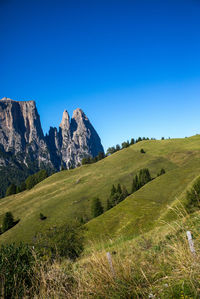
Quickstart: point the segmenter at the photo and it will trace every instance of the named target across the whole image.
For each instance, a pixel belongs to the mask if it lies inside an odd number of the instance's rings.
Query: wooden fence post
[[[108,252],[106,253],[109,265],[112,273],[113,277],[115,277],[115,273],[112,262],[112,258],[110,252]]]
[[[190,250],[193,255],[195,255],[195,251],[194,244],[192,238],[192,236],[190,231],[187,231],[186,233],[189,245]]]

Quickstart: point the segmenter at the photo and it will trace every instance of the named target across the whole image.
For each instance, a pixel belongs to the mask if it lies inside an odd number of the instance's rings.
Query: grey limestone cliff
[[[47,165],[52,165],[48,151],[47,146],[45,142],[43,132],[41,127],[40,118],[36,108],[36,105],[34,101],[14,101],[8,98],[3,98],[0,102],[0,145],[2,149],[6,152],[11,152],[15,155],[20,154],[25,157],[23,163],[27,164],[28,162],[26,158],[28,158],[28,160],[37,161],[39,168],[42,164]]]
[[[58,130],[51,127],[48,134],[44,136],[38,112],[34,101],[15,101],[8,98],[3,98],[0,102],[0,148],[5,152],[10,152],[21,159],[23,158],[23,163],[28,166],[31,163],[37,164],[38,168],[44,167],[48,167],[59,170],[63,164],[66,168],[75,167],[80,163],[83,157],[89,156],[93,157],[104,151],[99,137],[89,120],[82,110],[78,108],[75,110],[71,119],[67,111],[64,111],[61,123]],[[0,165],[6,165],[6,161],[0,156]]]
[[[100,138],[87,117],[82,110],[78,108],[73,113],[71,120],[67,111],[65,110],[63,113],[63,117],[61,123],[59,127],[59,131],[55,128],[50,128],[49,134],[46,137],[47,142],[53,161],[60,161],[61,164],[67,168],[74,167],[81,163],[82,158],[90,156],[93,157],[97,156],[100,152],[104,152],[101,142]]]

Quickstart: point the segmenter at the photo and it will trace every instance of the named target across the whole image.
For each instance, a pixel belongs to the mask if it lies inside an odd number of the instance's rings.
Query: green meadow
[[[2,221],[4,215],[7,211],[11,211],[16,219],[20,219],[19,223],[11,229],[0,236],[0,242],[16,242],[21,241],[32,242],[36,233],[51,227],[61,225],[74,219],[83,217],[88,219],[86,235],[88,240],[97,241],[109,239],[125,238],[129,239],[144,233],[158,226],[162,225],[162,221],[169,221],[174,219],[174,215],[169,208],[177,202],[185,200],[185,192],[195,179],[200,173],[200,135],[182,139],[154,140],[142,141],[118,152],[94,164],[86,165],[80,167],[72,170],[62,171],[51,176],[37,185],[32,189],[0,200],[0,221]],[[106,208],[106,201],[109,195],[112,184],[120,183],[126,187],[130,193],[133,176],[139,172],[141,168],[149,168],[151,175],[154,179],[139,190],[125,199],[123,202],[96,218],[92,219],[91,212],[91,204],[94,197],[99,197]],[[166,173],[158,178],[157,175],[161,168],[165,169]],[[43,213],[47,218],[43,222],[39,218],[39,213]],[[145,150],[145,155],[140,152],[141,148]]]

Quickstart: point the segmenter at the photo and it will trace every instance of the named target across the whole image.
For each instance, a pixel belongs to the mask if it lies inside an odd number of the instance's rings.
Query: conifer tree
[[[131,142],[130,143],[131,145],[135,144],[135,142],[134,138],[131,138]]]
[[[166,172],[164,168],[162,168],[160,172],[160,175],[165,174],[165,172]]]
[[[120,183],[118,183],[116,192],[120,194],[122,193],[122,189]]]
[[[129,197],[129,194],[125,186],[123,184],[122,191],[122,200],[124,200],[128,195]]]
[[[112,205],[110,199],[109,198],[107,199],[106,210],[108,210],[112,208]]]
[[[114,185],[112,185],[111,192],[111,196],[113,196],[117,191]]]
[[[101,202],[99,198],[94,198],[93,202],[92,203],[92,216],[95,217],[96,217],[102,214],[103,212],[103,208],[101,204]]]
[[[116,151],[119,151],[121,148],[119,144],[117,144],[116,147]]]
[[[131,189],[132,193],[136,192],[139,188],[139,184],[138,177],[137,175],[133,178],[132,187],[132,191]]]
[[[30,190],[32,188],[37,184],[37,181],[35,175],[31,175],[26,179],[25,184],[26,182],[26,189]]]
[[[143,186],[150,181],[151,181],[151,176],[149,171],[146,167],[145,169],[141,169],[139,173],[139,183],[141,187]]]
[[[11,212],[7,212],[4,217],[3,219],[2,230],[4,232],[8,230],[13,227],[14,223],[14,218]]]
[[[15,184],[11,184],[7,189],[6,192],[6,196],[10,196],[11,195],[16,194],[16,185]]]
[[[104,152],[99,152],[99,153],[97,157],[97,161],[100,160],[101,160],[105,158],[105,156]]]

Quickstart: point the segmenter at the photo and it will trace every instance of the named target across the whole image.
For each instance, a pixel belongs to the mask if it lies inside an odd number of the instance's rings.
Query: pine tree
[[[111,194],[109,195],[113,196],[117,191],[114,185],[112,185],[111,192]]]
[[[122,189],[120,183],[118,183],[117,187],[117,191],[116,189],[117,193],[121,194],[122,193]]]
[[[48,174],[46,170],[44,169],[41,170],[35,174],[35,178],[37,183],[41,182],[42,181],[48,177]]]
[[[135,144],[135,142],[134,138],[131,138],[131,142],[130,143],[131,145]]]
[[[132,193],[136,192],[140,187],[139,184],[138,176],[137,175],[133,178],[132,187]]]
[[[116,151],[115,147],[109,147],[107,150],[106,155],[110,155],[116,152]]]
[[[95,217],[96,217],[102,214],[103,212],[103,208],[101,204],[101,202],[99,198],[95,198],[92,203],[92,216]]]
[[[16,185],[15,184],[11,184],[7,189],[6,192],[6,196],[10,196],[11,195],[16,194]]]
[[[123,184],[122,191],[122,200],[124,200],[127,196],[128,198],[129,194],[125,186]]]
[[[119,144],[117,144],[116,147],[116,151],[119,151],[121,148]]]
[[[107,201],[106,210],[108,210],[112,208],[112,205],[110,199],[108,197]]]
[[[99,152],[98,157],[97,155],[97,160],[101,160],[105,158],[105,156],[104,152]]]
[[[160,172],[160,175],[162,175],[166,173],[165,169],[163,167]]]
[[[26,189],[30,190],[32,188],[37,184],[37,179],[36,181],[35,175],[31,175],[26,179],[25,183],[26,185]]]
[[[119,194],[117,191],[113,196],[110,197],[111,204],[113,207],[117,205],[121,200],[121,195],[123,194]]]
[[[141,169],[139,173],[139,183],[141,187],[143,186],[150,181],[151,181],[151,176],[149,171],[146,167],[145,169]]]
[[[4,232],[8,230],[14,226],[14,218],[11,212],[7,212],[4,217],[3,219],[2,230]]]

